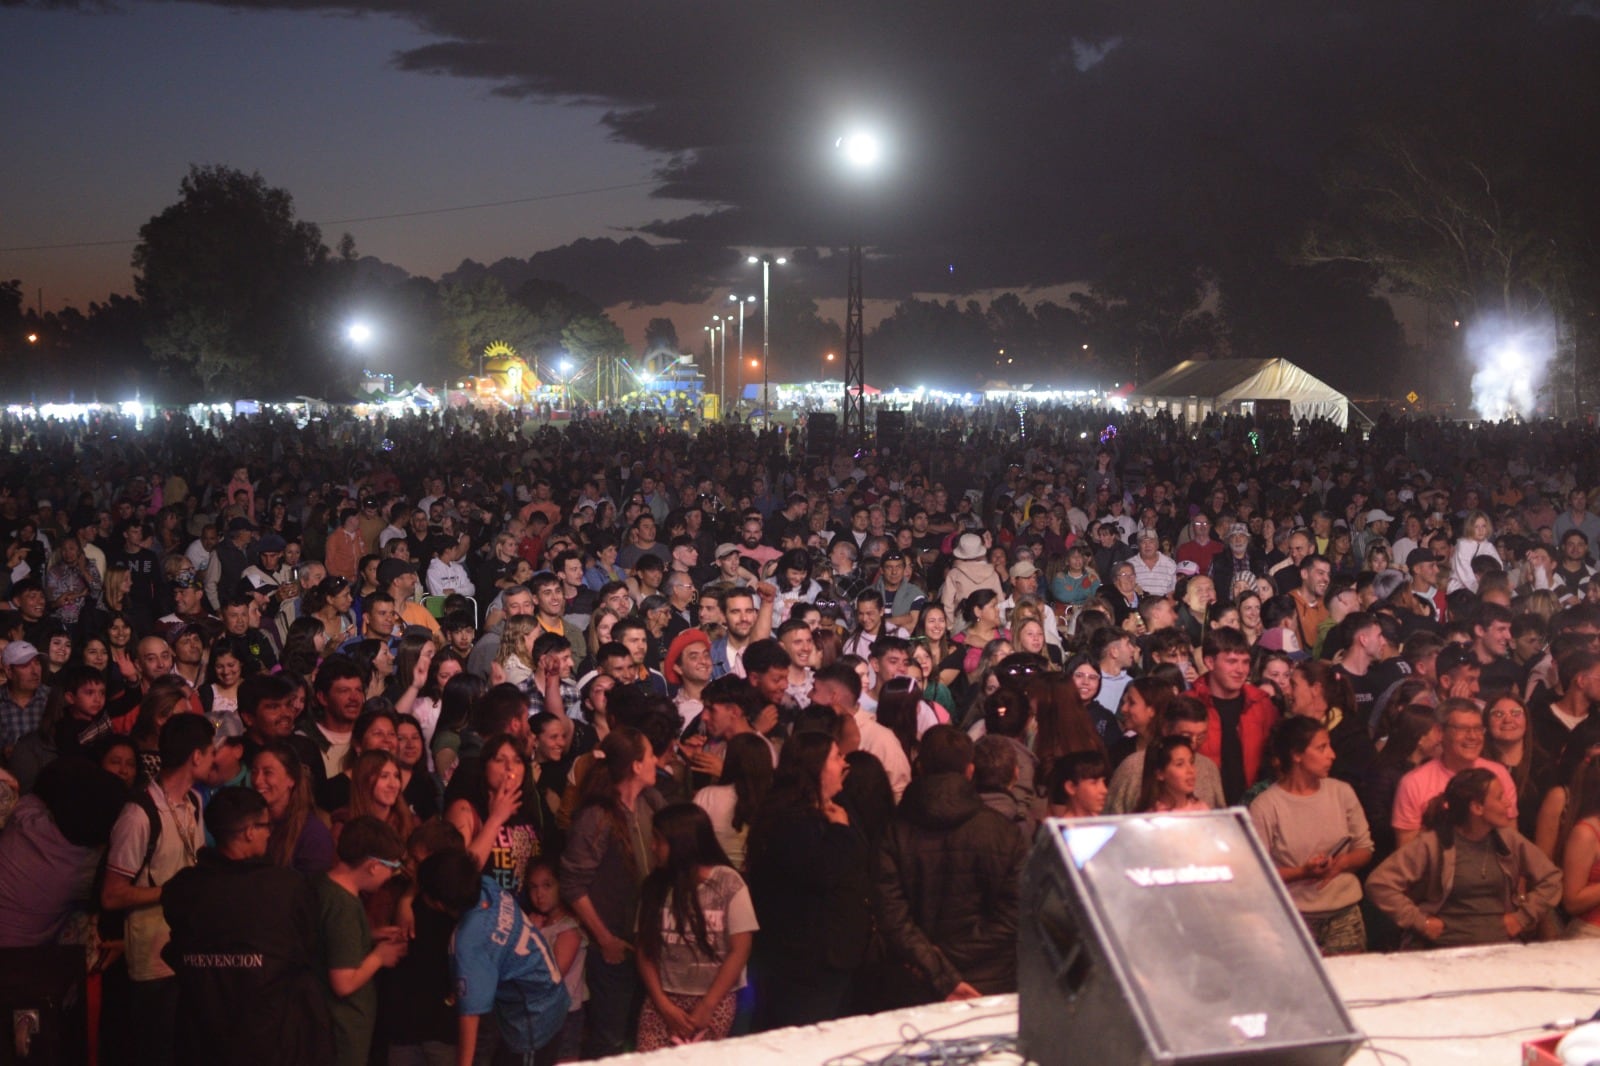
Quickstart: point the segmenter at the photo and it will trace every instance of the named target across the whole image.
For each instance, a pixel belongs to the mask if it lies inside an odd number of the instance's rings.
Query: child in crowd
[[[1053,766],[1047,782],[1048,816],[1058,818],[1096,817],[1103,813],[1109,791],[1108,768],[1105,758],[1097,751],[1078,751],[1063,755]]]
[[[749,890],[718,844],[709,816],[695,804],[684,803],[667,806],[655,814],[653,845],[657,867],[643,884],[639,930],[639,969],[647,995],[639,1020],[637,1050],[641,1052],[728,1036],[735,1017],[737,991],[745,985],[745,965],[751,953],[757,922]]]
[[[539,1064],[577,1061],[580,1057],[583,1028],[583,1006],[586,996],[584,973],[588,941],[579,923],[562,902],[559,891],[559,868],[556,861],[546,856],[532,858],[527,866],[524,885],[527,896],[527,916],[549,945],[569,996],[570,1004],[566,1020],[552,1041],[540,1052]]]

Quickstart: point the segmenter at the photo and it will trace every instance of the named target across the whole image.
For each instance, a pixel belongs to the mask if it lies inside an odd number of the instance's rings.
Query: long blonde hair
[[[503,664],[514,659],[531,669],[533,664],[525,647],[531,634],[541,628],[535,616],[529,615],[518,615],[506,619],[496,657],[496,662]]]

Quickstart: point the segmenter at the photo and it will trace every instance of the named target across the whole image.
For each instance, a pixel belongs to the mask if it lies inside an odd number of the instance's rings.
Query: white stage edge
[[[1326,960],[1325,965],[1358,1028],[1379,1048],[1405,1055],[1414,1066],[1517,1066],[1523,1041],[1540,1038],[1543,1024],[1566,1018],[1586,1018],[1600,1008],[1600,992],[1500,992],[1514,986],[1600,989],[1600,943],[1600,939],[1519,946],[1344,957]],[[940,1038],[1016,1033],[1016,996],[996,996],[959,1004],[945,1004],[840,1020],[820,1026],[796,1028],[610,1060],[615,1063],[710,1066],[818,1066],[841,1056],[856,1055],[854,1062],[872,1062],[892,1051],[913,1028],[925,1033],[944,1026]],[[1348,1061],[1359,1066],[1395,1066],[1400,1060],[1364,1048]],[[1496,990],[1453,998],[1418,999],[1426,994],[1476,990]],[[1386,1006],[1362,1006],[1360,1001],[1404,997],[1410,1001]],[[1015,1056],[993,1056],[995,1064],[1020,1062]]]

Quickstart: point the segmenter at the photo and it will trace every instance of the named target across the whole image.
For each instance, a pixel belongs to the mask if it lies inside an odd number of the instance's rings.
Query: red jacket
[[[1270,733],[1278,718],[1277,708],[1264,691],[1248,683],[1242,689],[1244,701],[1239,728],[1246,784],[1253,785],[1258,780]],[[1190,693],[1206,707],[1208,714],[1206,740],[1199,753],[1222,765],[1220,717],[1208,685],[1209,673],[1198,678]]]

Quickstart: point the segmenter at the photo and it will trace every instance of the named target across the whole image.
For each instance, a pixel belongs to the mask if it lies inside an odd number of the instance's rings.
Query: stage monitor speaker
[[[876,440],[878,448],[895,452],[899,451],[905,436],[907,419],[905,411],[883,410],[876,414]]]
[[[1198,814],[1148,815],[1048,821],[1036,840],[1024,874],[1019,942],[1019,1038],[1022,1054],[1043,1066],[1056,1063],[1137,1064],[1245,1063],[1320,1066],[1344,1062],[1365,1039],[1354,1027],[1320,962],[1319,954],[1242,809]]]
[[[805,441],[805,455],[814,457],[828,455],[837,447],[838,429],[838,416],[830,412],[812,412],[807,417]]]

